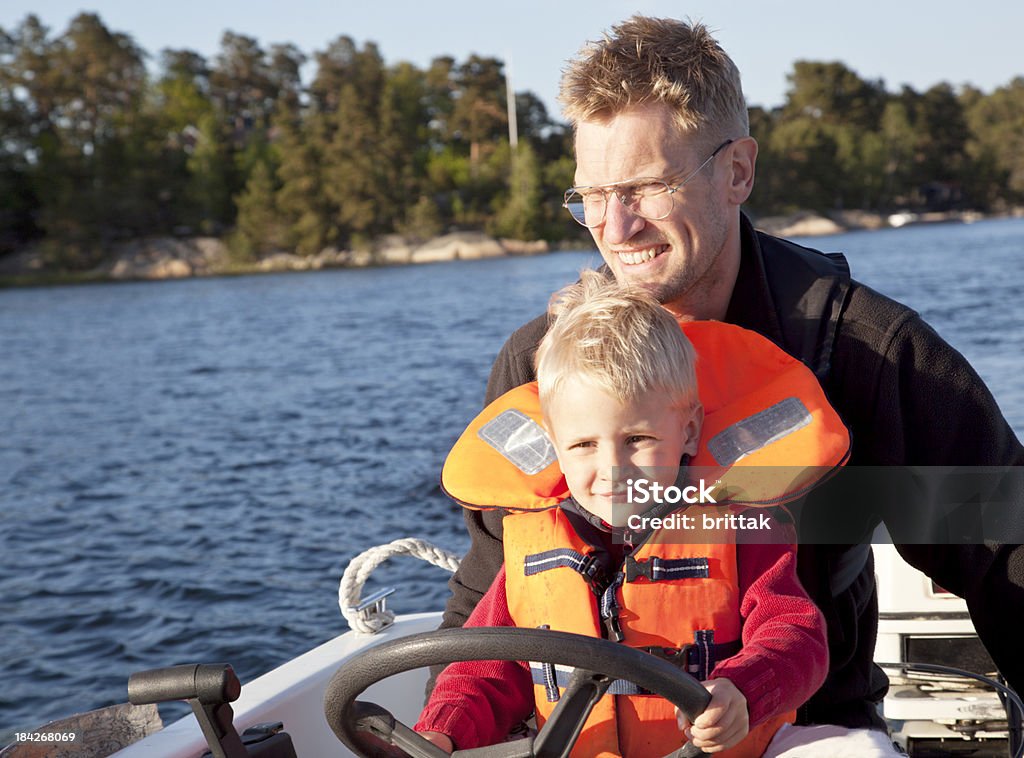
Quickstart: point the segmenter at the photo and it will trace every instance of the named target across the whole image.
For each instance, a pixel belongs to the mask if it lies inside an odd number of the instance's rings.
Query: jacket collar
[[[785,350],[785,342],[781,325],[768,283],[763,253],[757,233],[748,217],[741,212],[740,217],[741,258],[736,283],[727,310],[725,321],[761,334]]]

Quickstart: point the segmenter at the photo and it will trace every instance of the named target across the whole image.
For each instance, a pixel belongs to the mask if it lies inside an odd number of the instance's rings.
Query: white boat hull
[[[247,728],[260,723],[280,721],[291,737],[299,758],[352,755],[331,731],[323,712],[323,697],[326,686],[336,669],[345,661],[370,647],[392,639],[437,629],[441,622],[441,613],[401,615],[394,625],[375,635],[362,635],[351,632],[345,633],[256,679],[243,685],[239,699],[232,704],[235,728],[240,734]],[[168,725],[162,730],[114,754],[118,758],[196,758],[208,749],[195,717],[190,715]],[[414,724],[423,705],[423,696],[428,675],[427,670],[416,670],[392,677],[371,687],[362,699],[384,705],[399,719],[410,725]]]

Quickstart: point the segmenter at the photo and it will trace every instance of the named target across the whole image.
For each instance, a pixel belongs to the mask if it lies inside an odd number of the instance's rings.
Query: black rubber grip
[[[140,705],[170,701],[196,699],[203,705],[212,705],[233,702],[240,696],[241,684],[230,664],[187,664],[134,673],[130,676],[128,684],[128,697],[131,704]]]

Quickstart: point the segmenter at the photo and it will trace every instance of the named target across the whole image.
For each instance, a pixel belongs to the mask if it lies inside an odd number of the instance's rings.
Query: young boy
[[[505,564],[465,626],[540,626],[594,634],[640,647],[666,645],[699,654],[701,648],[721,654],[697,656],[712,701],[691,726],[664,700],[651,695],[604,695],[615,706],[593,711],[573,755],[664,756],[689,739],[704,751],[759,756],[785,718],[820,686],[828,669],[824,620],[797,580],[793,544],[693,544],[674,544],[670,534],[638,533],[630,528],[651,505],[626,502],[630,480],[645,479],[666,489],[684,481],[681,463],[699,454],[704,411],[698,395],[694,349],[673,316],[643,293],[625,290],[596,272],[584,272],[579,284],[565,291],[551,309],[556,318],[537,351],[537,390],[544,424],[571,496],[554,507],[515,513],[505,518]],[[480,661],[452,664],[441,675],[415,729],[447,751],[503,742],[510,729],[534,711],[545,717],[557,700],[525,663]],[[566,552],[598,562],[601,570],[584,578],[564,563],[547,572],[536,558]],[[660,580],[652,560],[668,571],[687,567],[685,578]],[[646,580],[622,566],[647,567]],[[607,614],[607,598],[616,612]]]

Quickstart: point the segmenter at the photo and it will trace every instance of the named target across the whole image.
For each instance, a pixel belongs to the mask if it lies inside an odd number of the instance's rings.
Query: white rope
[[[457,569],[460,561],[459,557],[424,540],[413,538],[402,538],[387,544],[368,549],[350,561],[343,574],[339,587],[339,606],[351,629],[359,633],[372,634],[393,622],[395,614],[389,610],[369,613],[353,610],[360,604],[362,588],[373,570],[381,563],[394,556],[406,554],[423,560],[453,573]]]

